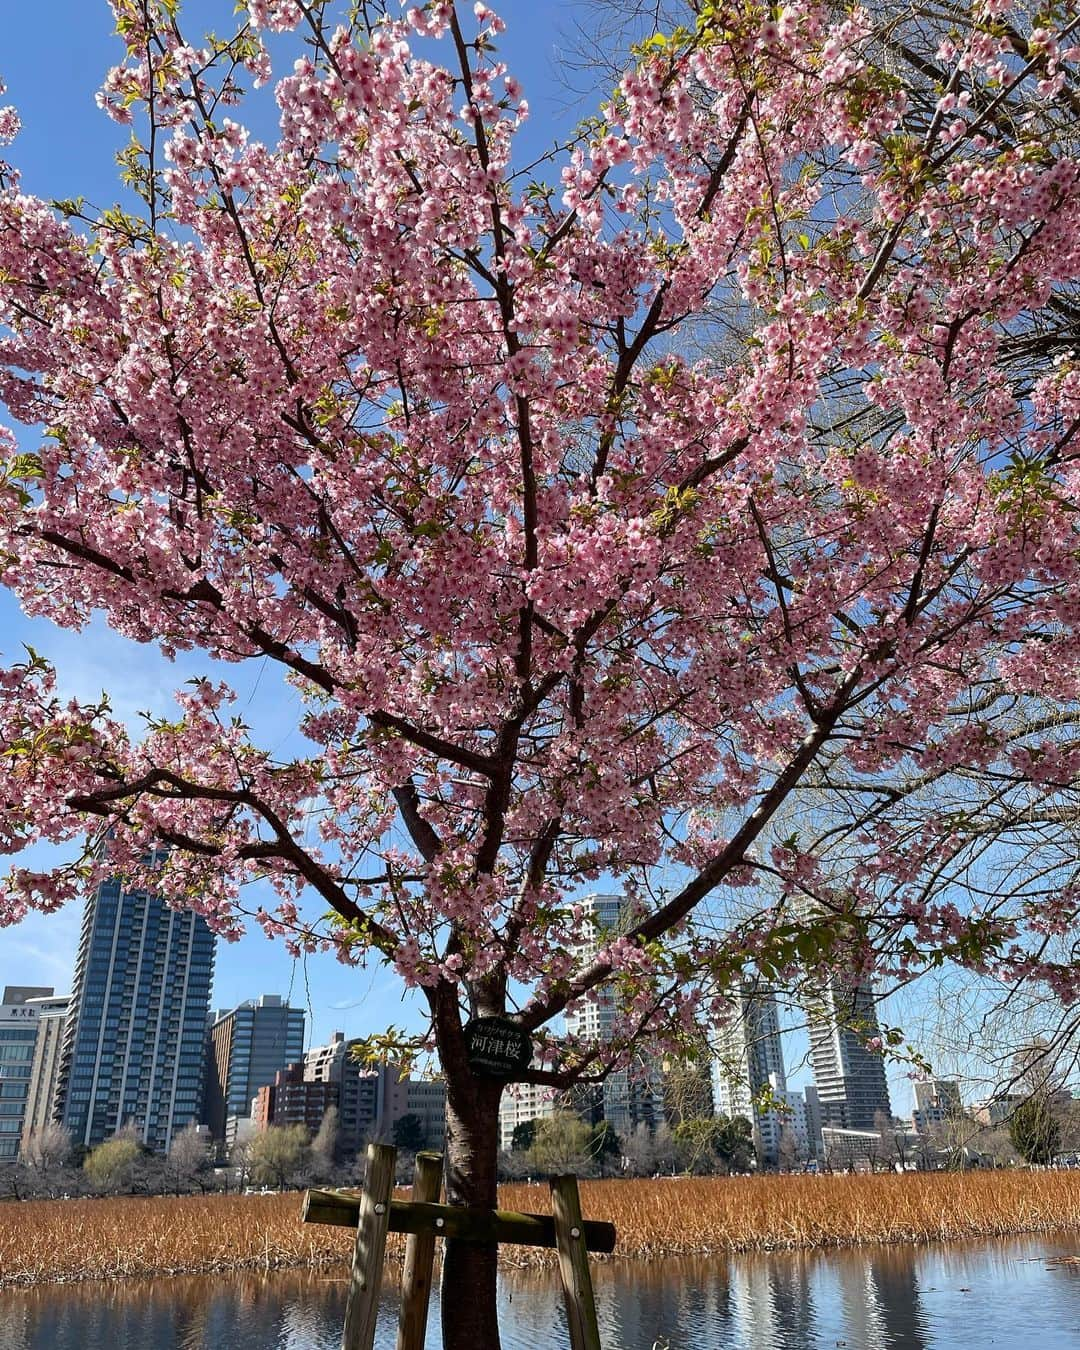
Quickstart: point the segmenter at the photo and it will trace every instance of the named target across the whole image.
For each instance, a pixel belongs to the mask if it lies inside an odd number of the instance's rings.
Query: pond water
[[[631,1263],[612,1262],[595,1266],[596,1295],[604,1350],[939,1350],[988,1347],[1075,1350],[1080,1346],[1080,1234],[947,1245]],[[128,1282],[0,1292],[0,1350],[336,1350],[340,1343],[345,1283],[339,1274],[284,1273]],[[505,1350],[560,1350],[568,1344],[559,1288],[552,1274],[509,1272],[500,1288]],[[385,1294],[376,1343],[380,1350],[393,1350],[396,1324],[395,1295]],[[433,1306],[428,1350],[439,1345],[437,1306]]]

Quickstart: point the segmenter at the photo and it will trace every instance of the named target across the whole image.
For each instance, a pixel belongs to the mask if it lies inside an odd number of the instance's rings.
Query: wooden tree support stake
[[[358,1227],[346,1308],[342,1350],[372,1350],[387,1232],[408,1234],[396,1350],[423,1350],[430,1299],[435,1241],[438,1237],[478,1243],[506,1243],[557,1248],[572,1350],[601,1350],[596,1311],[587,1252],[612,1252],[617,1236],[613,1223],[582,1220],[576,1177],[564,1176],[551,1180],[552,1216],[450,1206],[437,1203],[441,1187],[442,1156],[434,1153],[418,1153],[411,1201],[391,1200],[397,1150],[386,1145],[370,1144],[367,1155],[367,1174],[362,1192],[308,1190],[301,1215],[304,1222]]]
[[[435,1228],[408,1235],[402,1279],[399,1325],[396,1350],[423,1350],[426,1332],[436,1237]],[[412,1196],[413,1203],[438,1202],[441,1187],[443,1158],[439,1153],[422,1152],[417,1154]]]
[[[369,1144],[367,1151],[367,1166],[364,1186],[359,1202],[357,1233],[347,1299],[341,1350],[373,1350],[386,1237],[390,1219],[390,1203],[395,1174],[396,1150],[388,1145]]]
[[[584,1224],[582,1220],[577,1180],[572,1174],[551,1179],[551,1194],[560,1272],[564,1294],[571,1350],[601,1350],[596,1310],[589,1266]]]

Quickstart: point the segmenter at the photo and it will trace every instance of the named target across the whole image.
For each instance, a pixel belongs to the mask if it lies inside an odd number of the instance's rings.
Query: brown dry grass
[[[583,1213],[615,1222],[619,1237],[616,1255],[641,1258],[875,1243],[921,1242],[1080,1228],[1080,1174],[1069,1172],[889,1176],[809,1176],[584,1182],[581,1187]],[[352,1231],[300,1223],[300,1195],[290,1192],[279,1196],[91,1199],[0,1203],[0,1287],[141,1275],[332,1266],[349,1258]],[[546,1186],[513,1185],[501,1189],[501,1207],[542,1213],[549,1209]],[[506,1247],[501,1253],[508,1264],[545,1264],[553,1255],[536,1249]],[[400,1257],[403,1239],[390,1237],[390,1257]]]
[[[283,1195],[89,1198],[53,1201],[7,1202],[0,1204],[0,1286],[156,1274],[200,1273],[233,1269],[270,1269],[293,1266],[325,1266],[348,1258],[353,1231],[300,1223],[300,1194]]]
[[[584,1215],[614,1221],[618,1232],[617,1255],[639,1257],[936,1241],[1080,1228],[1080,1173],[1013,1171],[862,1176],[810,1175],[590,1182],[580,1184]],[[544,1206],[544,1187],[509,1187],[503,1201],[523,1210]]]

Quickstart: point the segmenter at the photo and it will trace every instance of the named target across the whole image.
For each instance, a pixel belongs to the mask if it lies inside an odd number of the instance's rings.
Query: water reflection
[[[837,1264],[838,1283],[849,1339],[857,1346],[879,1347],[883,1350],[924,1350],[928,1343],[924,1318],[920,1305],[914,1253],[904,1249],[887,1249],[865,1257],[861,1262],[844,1261]]]
[[[815,1318],[810,1259],[801,1253],[782,1260],[757,1257],[731,1263],[729,1276],[731,1283],[731,1321],[738,1343],[750,1350],[781,1350],[789,1346],[811,1346],[815,1344]]]
[[[604,1350],[796,1350],[950,1350],[1026,1344],[1037,1326],[1040,1350],[1063,1350],[1080,1345],[1080,1266],[1059,1260],[1080,1251],[1080,1237],[1022,1239],[938,1248],[907,1248],[597,1265],[594,1276]],[[318,1350],[335,1350],[340,1343],[345,1288],[341,1273],[284,1272],[274,1274],[140,1281],[0,1293],[0,1350]],[[549,1272],[509,1272],[500,1290],[506,1350],[560,1350],[568,1344],[558,1285]],[[377,1347],[390,1350],[395,1341],[396,1299],[388,1290],[380,1311]],[[427,1350],[438,1350],[438,1307],[434,1306]]]
[[[268,1276],[250,1274],[222,1277],[174,1277],[168,1280],[140,1280],[11,1291],[0,1294],[0,1350],[147,1350],[298,1350],[337,1350],[344,1307],[343,1278],[305,1272],[276,1272]],[[388,1294],[385,1311],[387,1318],[395,1312]]]

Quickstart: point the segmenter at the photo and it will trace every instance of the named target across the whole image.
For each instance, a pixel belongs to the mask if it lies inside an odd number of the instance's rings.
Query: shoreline
[[[865,1176],[805,1176],[583,1181],[580,1186],[585,1216],[613,1221],[620,1236],[613,1256],[593,1259],[657,1262],[669,1258],[911,1245],[1080,1230],[1080,1172],[944,1173]],[[91,1198],[0,1202],[0,1289],[68,1286],[97,1280],[263,1273],[285,1270],[320,1272],[348,1267],[353,1241],[353,1230],[300,1223],[301,1191],[273,1195]],[[547,1185],[510,1185],[500,1189],[501,1207],[536,1212],[549,1211]],[[503,1247],[500,1262],[509,1269],[554,1266],[555,1254],[541,1249]],[[389,1235],[386,1260],[393,1265],[403,1257],[404,1237]]]

